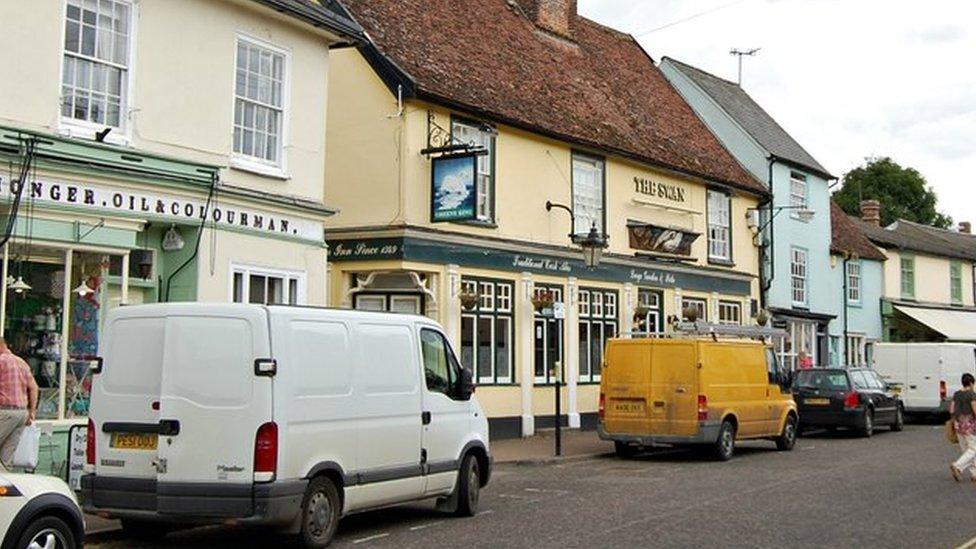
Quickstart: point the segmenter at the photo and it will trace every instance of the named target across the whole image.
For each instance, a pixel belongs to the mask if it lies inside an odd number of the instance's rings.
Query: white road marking
[[[540,493],[549,493],[559,495],[564,495],[569,493],[569,491],[563,490],[555,490],[532,488],[526,488],[523,490],[527,492]]]
[[[387,537],[391,534],[388,533],[382,533],[355,540],[351,543],[358,544],[379,539]]]
[[[956,549],[973,549],[976,545],[976,536],[968,541],[957,547]]]
[[[810,445],[812,446],[807,446],[801,447],[801,450],[811,450],[815,449],[815,446],[814,446]]]
[[[410,531],[416,531],[420,530],[439,525],[443,523],[443,521],[438,521],[436,522],[428,523],[415,526],[409,528]]]
[[[493,510],[489,509],[490,510],[486,510],[476,513],[475,517],[476,516],[480,516],[493,513]]]

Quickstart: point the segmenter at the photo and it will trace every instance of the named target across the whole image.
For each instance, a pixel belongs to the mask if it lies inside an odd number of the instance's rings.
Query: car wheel
[[[615,452],[617,456],[623,458],[627,458],[635,456],[639,451],[639,447],[628,443],[619,441],[615,441],[614,444]]]
[[[74,549],[78,547],[80,540],[76,540],[70,527],[61,519],[51,516],[44,516],[29,523],[15,547],[29,549]]]
[[[862,437],[868,438],[873,435],[874,427],[874,412],[870,409],[866,409],[863,414],[861,421],[860,433]]]
[[[735,439],[735,427],[730,421],[726,420],[721,425],[718,437],[713,449],[713,453],[716,458],[722,461],[727,461],[731,459],[734,453]]]
[[[904,428],[904,414],[903,410],[901,406],[896,407],[895,419],[891,426],[891,430],[895,432],[901,432]]]
[[[457,507],[454,513],[455,516],[464,517],[474,516],[478,510],[480,494],[480,474],[478,461],[474,455],[467,455],[463,461],[459,473],[457,492]]]
[[[790,413],[787,418],[780,436],[776,438],[775,442],[778,450],[783,451],[790,451],[794,448],[798,430],[797,426],[798,422],[796,416]]]
[[[341,505],[338,490],[333,481],[326,477],[316,477],[309,485],[303,498],[301,523],[300,527],[302,540],[306,547],[317,549],[327,547],[331,542],[336,531],[341,511]]]

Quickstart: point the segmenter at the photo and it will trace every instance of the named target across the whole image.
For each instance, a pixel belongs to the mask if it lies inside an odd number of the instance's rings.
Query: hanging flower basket
[[[637,321],[645,319],[650,310],[645,304],[638,303],[634,310],[634,320]]]
[[[535,294],[532,298],[532,303],[536,312],[541,312],[544,310],[552,307],[554,303],[554,297],[552,291],[545,291]]]
[[[764,310],[760,310],[755,317],[756,322],[758,326],[766,326],[769,320],[769,314]]]
[[[685,307],[682,311],[682,316],[686,321],[694,323],[698,320],[699,312],[697,308],[693,307]]]
[[[479,298],[478,292],[468,291],[460,291],[459,297],[463,309],[469,311],[473,310],[477,305]]]

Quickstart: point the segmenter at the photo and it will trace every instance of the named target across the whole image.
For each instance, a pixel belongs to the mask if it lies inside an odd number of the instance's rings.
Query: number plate
[[[132,433],[112,433],[110,441],[110,447],[118,449],[135,450],[157,450],[158,434]]]
[[[645,413],[646,409],[645,402],[642,400],[623,400],[613,402],[613,411],[616,412],[628,414],[632,414]]]
[[[826,398],[805,398],[804,403],[810,405],[828,405],[830,401]]]

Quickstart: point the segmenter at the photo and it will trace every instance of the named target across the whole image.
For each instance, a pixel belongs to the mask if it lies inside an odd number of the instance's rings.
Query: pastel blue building
[[[831,200],[831,256],[832,286],[839,291],[840,299],[835,300],[833,312],[837,316],[835,323],[839,325],[843,338],[831,339],[833,365],[863,366],[871,364],[872,344],[883,340],[884,330],[882,316],[884,285],[884,263],[887,259],[885,253],[873,243],[863,229],[863,224],[857,222]]]
[[[738,85],[673,59],[664,58],[661,63],[663,73],[715,135],[742,165],[770,189],[773,199],[758,209],[752,221],[757,233],[755,239],[761,250],[762,306],[771,314],[774,325],[788,330],[789,336],[780,344],[779,355],[795,367],[805,364],[822,366],[856,362],[845,357],[844,309],[846,302],[842,284],[838,285],[837,256],[831,254],[831,204],[828,182],[836,179]],[[846,315],[848,329],[867,316],[859,313]],[[859,333],[868,329],[857,324]]]

